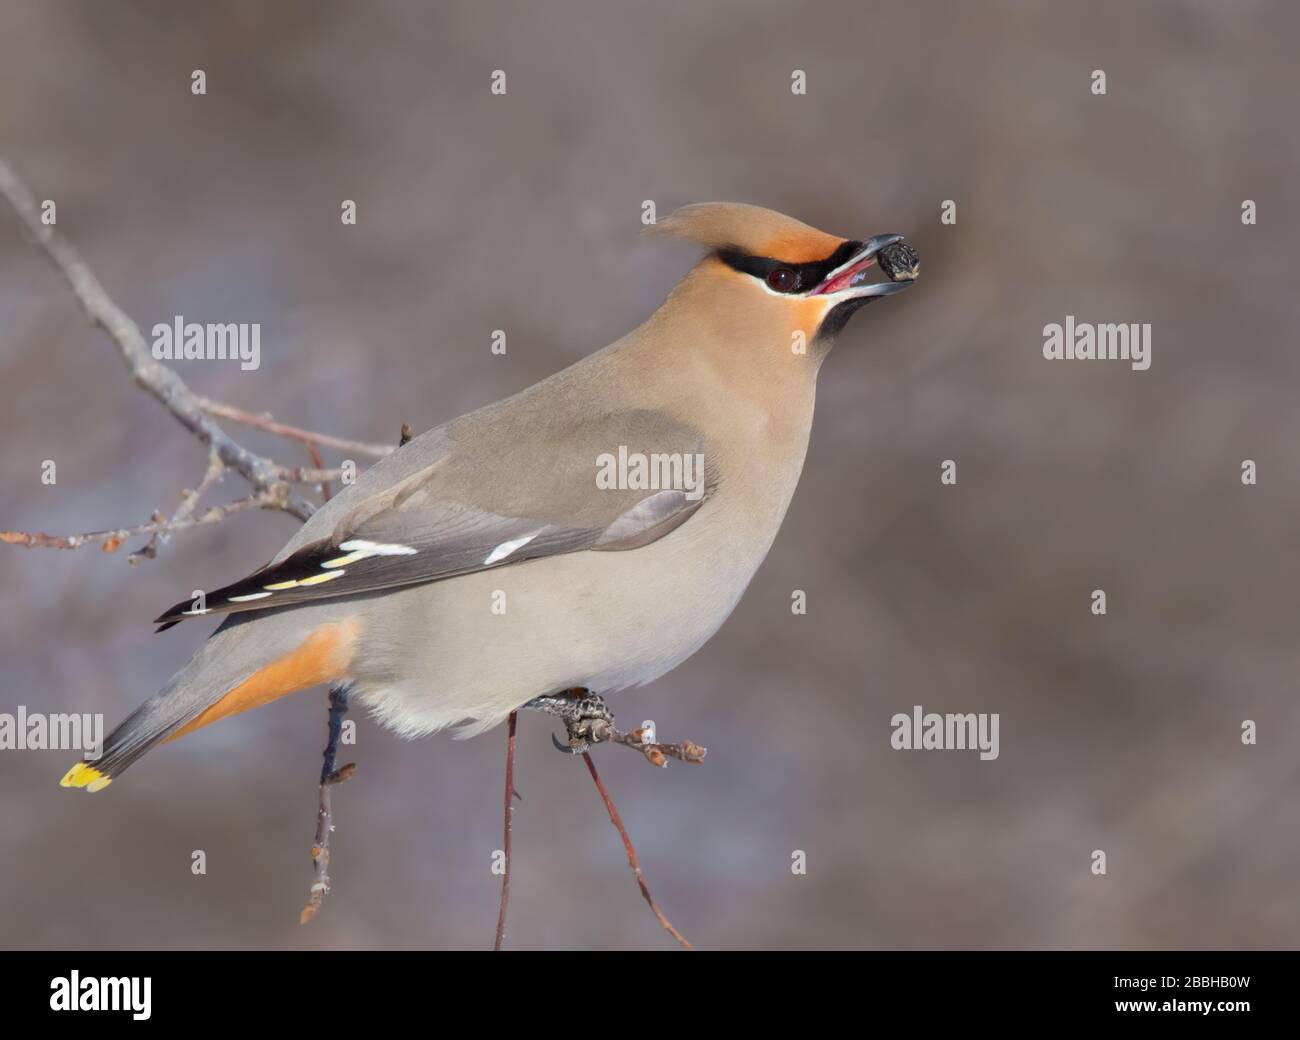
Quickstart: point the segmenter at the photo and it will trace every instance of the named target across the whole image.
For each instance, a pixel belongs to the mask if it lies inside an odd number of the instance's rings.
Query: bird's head
[[[703,203],[686,206],[654,226],[654,231],[694,241],[710,251],[688,280],[693,303],[707,302],[713,320],[725,323],[729,331],[750,330],[779,336],[801,330],[809,341],[827,341],[842,329],[849,317],[869,301],[907,289],[919,274],[919,256],[898,234],[879,234],[863,239],[848,239],[829,234],[772,210],[740,203]]]

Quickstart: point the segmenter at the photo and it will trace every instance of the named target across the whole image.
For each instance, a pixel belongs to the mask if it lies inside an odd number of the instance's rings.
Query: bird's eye
[[[796,272],[788,268],[777,268],[769,273],[766,278],[767,285],[776,292],[787,293],[794,291],[798,286],[799,278]]]

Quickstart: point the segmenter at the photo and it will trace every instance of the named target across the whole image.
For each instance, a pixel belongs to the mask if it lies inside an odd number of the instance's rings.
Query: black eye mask
[[[788,263],[777,259],[749,256],[736,249],[719,249],[717,255],[724,263],[736,270],[756,277],[766,282],[770,272],[786,267],[798,275],[798,284],[790,293],[802,293],[810,291],[820,285],[830,273],[850,260],[863,249],[865,243],[858,241],[846,241],[833,254],[824,260],[800,264]]]

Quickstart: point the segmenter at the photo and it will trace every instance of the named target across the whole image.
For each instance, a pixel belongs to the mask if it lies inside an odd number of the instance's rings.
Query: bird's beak
[[[848,261],[830,273],[810,295],[826,295],[846,299],[891,295],[906,290],[919,275],[920,255],[898,234],[883,234],[874,236],[865,242],[862,249]],[[869,269],[874,266],[879,267],[889,280],[880,282],[869,282]]]

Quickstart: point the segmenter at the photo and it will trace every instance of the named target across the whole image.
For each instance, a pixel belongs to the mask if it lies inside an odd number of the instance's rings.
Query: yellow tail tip
[[[105,776],[98,770],[83,762],[79,762],[66,772],[60,782],[61,787],[85,788],[91,793],[101,790],[112,782],[110,777]]]

